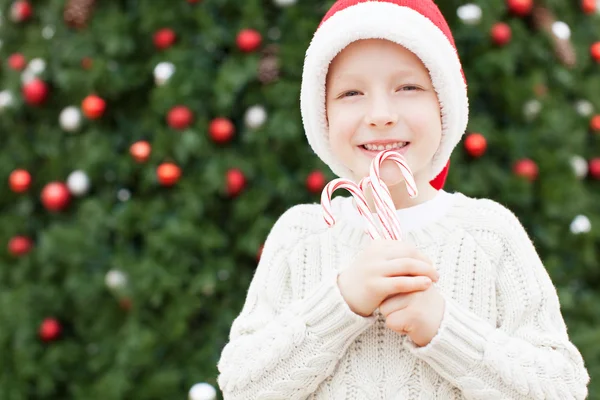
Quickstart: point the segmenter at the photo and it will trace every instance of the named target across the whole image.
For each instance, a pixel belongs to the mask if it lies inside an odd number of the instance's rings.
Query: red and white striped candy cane
[[[380,238],[380,235],[363,192],[359,186],[350,180],[342,178],[338,178],[333,180],[326,185],[322,192],[321,199],[321,203],[324,213],[324,218],[329,228],[335,224],[335,219],[332,212],[331,201],[332,195],[334,191],[340,188],[347,189],[355,198],[359,213],[367,220],[367,225],[366,232],[370,235],[372,239]]]
[[[388,188],[380,177],[380,168],[382,163],[387,159],[395,162],[399,167],[404,178],[406,187],[411,198],[418,196],[418,190],[411,171],[404,157],[400,154],[393,150],[385,150],[378,154],[373,160],[370,167],[370,178],[368,182],[372,190],[374,202],[377,210],[377,214],[384,228],[384,235],[387,239],[400,240],[402,235],[400,225],[396,215],[396,210]]]

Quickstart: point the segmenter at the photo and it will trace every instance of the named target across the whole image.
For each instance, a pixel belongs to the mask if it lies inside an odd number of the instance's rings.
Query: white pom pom
[[[211,385],[207,383],[200,383],[193,385],[189,392],[189,400],[215,400],[217,395],[215,388]]]
[[[256,129],[262,126],[266,122],[267,116],[266,110],[261,105],[256,105],[251,107],[246,111],[245,118],[245,123],[248,127],[252,129]]]
[[[481,20],[482,14],[482,10],[478,5],[474,4],[466,4],[459,7],[458,6],[457,13],[458,16],[465,24],[472,25],[478,24]]]
[[[62,129],[68,132],[75,132],[79,130],[81,126],[82,120],[82,116],[81,112],[79,108],[74,106],[69,106],[64,109],[61,113],[59,117],[59,123]]]
[[[127,277],[122,271],[118,270],[111,270],[106,273],[105,279],[105,283],[107,287],[113,290],[117,290],[122,288],[126,286],[127,282]]]
[[[534,99],[527,101],[524,106],[523,110],[525,117],[529,120],[536,118],[539,114],[542,108],[542,105],[539,100],[535,99]]]
[[[23,85],[25,85],[30,82],[36,78],[36,76],[34,72],[28,69],[26,69],[22,72],[21,77],[21,81]]]
[[[582,179],[586,177],[587,176],[589,167],[588,168],[588,163],[584,157],[576,155],[571,158],[570,163],[576,177],[580,179]]]
[[[7,108],[12,106],[14,102],[14,98],[11,92],[7,90],[5,90],[0,92],[0,111],[2,111]]]
[[[571,233],[575,234],[588,233],[591,229],[591,223],[589,219],[585,216],[583,215],[579,215],[574,218],[570,226]]]
[[[155,83],[159,86],[163,85],[171,78],[174,73],[176,69],[174,65],[170,62],[161,62],[155,67],[154,72]]]
[[[72,172],[67,179],[67,186],[70,192],[75,196],[81,196],[87,193],[90,187],[90,181],[87,175],[82,171],[78,170]]]
[[[297,0],[274,0],[274,4],[280,7],[285,7],[290,6],[296,4]]]

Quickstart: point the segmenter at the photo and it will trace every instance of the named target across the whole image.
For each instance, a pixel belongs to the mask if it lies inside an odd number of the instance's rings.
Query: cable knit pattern
[[[455,192],[447,213],[406,234],[403,240],[412,242],[435,262],[441,278],[436,284],[446,300],[445,312],[439,332],[427,346],[419,348],[406,336],[397,334],[386,327],[384,317],[377,311],[367,319],[354,314],[345,303],[337,286],[337,274],[350,265],[353,258],[370,240],[361,227],[342,216],[331,229],[323,222],[320,204],[308,204],[291,207],[275,224],[266,241],[261,259],[249,289],[243,309],[232,325],[229,343],[224,347],[219,364],[218,382],[225,399],[366,399],[584,399],[587,395],[588,374],[579,352],[569,340],[555,289],[529,237],[513,213],[492,200],[474,199]],[[352,198],[338,196],[332,202],[334,214],[340,217]]]

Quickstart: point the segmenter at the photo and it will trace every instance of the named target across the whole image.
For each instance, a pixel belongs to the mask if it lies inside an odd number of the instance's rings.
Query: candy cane
[[[366,231],[371,237],[373,239],[379,238],[380,236],[374,220],[365,197],[360,187],[350,180],[342,178],[338,178],[333,180],[325,186],[321,196],[321,204],[323,209],[325,221],[329,227],[333,226],[335,223],[335,219],[332,212],[331,202],[331,198],[334,191],[340,188],[347,189],[355,198],[359,213],[366,219],[368,224]]]
[[[383,228],[385,238],[395,240],[401,240],[401,231],[394,204],[388,188],[380,177],[380,166],[387,158],[397,163],[403,175],[409,196],[413,199],[419,193],[411,171],[403,156],[393,150],[386,150],[379,153],[373,160],[370,167],[370,175],[362,179],[358,185],[347,179],[339,178],[332,181],[324,188],[321,197],[321,202],[324,212],[324,219],[330,228],[336,223],[332,213],[331,202],[332,193],[339,188],[345,188],[355,197],[358,211],[367,221],[367,227],[366,232],[374,239],[380,237],[375,221],[369,208],[365,196],[367,185],[371,187],[374,201],[377,211],[377,216]]]
[[[404,157],[395,151],[391,150],[386,150],[379,153],[373,160],[370,167],[370,177],[369,184],[372,190],[374,201],[380,221],[384,227],[384,235],[387,239],[400,240],[402,235],[400,225],[396,215],[396,210],[388,188],[380,177],[380,168],[382,163],[387,159],[395,162],[399,167],[404,178],[406,187],[410,197],[412,198],[416,197],[418,193],[416,184],[411,171]]]

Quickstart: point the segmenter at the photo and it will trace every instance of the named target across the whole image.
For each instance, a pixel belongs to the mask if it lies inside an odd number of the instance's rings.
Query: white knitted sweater
[[[353,400],[386,399],[584,399],[587,395],[588,374],[580,353],[570,341],[561,313],[557,293],[528,235],[513,213],[494,201],[467,197],[459,193],[450,194],[442,191],[435,199],[412,208],[398,211],[405,240],[413,243],[435,262],[441,277],[436,284],[446,299],[445,313],[438,333],[427,346],[419,348],[407,337],[388,329],[379,311],[366,318],[354,314],[346,304],[336,284],[338,273],[351,264],[353,257],[372,239],[364,233],[364,223],[353,205],[351,197],[335,197],[332,203],[336,223],[331,229],[325,225],[320,204],[297,205],[285,212],[274,225],[265,243],[261,259],[249,289],[244,307],[232,325],[230,339],[220,356],[218,382],[226,400],[278,399],[344,399]]]

